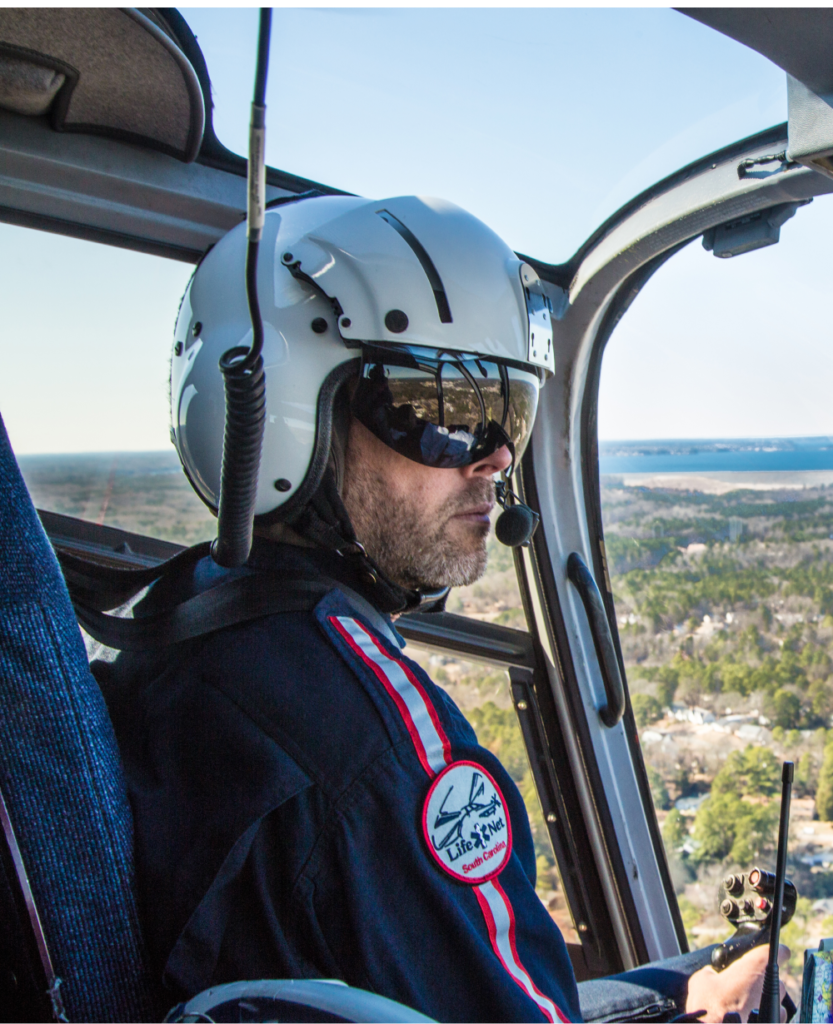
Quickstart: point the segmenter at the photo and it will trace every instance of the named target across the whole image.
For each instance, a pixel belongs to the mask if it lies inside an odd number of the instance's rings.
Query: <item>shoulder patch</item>
[[[502,792],[493,778],[481,765],[468,761],[456,761],[446,767],[434,780],[425,799],[422,818],[423,832],[430,853],[441,868],[453,878],[477,886],[495,877],[501,872],[510,858],[512,846],[511,824]]]

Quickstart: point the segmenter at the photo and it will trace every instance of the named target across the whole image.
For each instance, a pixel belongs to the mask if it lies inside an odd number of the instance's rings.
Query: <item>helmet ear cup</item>
[[[256,516],[256,523],[264,527],[278,521],[293,524],[320,487],[329,466],[332,470],[334,482],[336,478],[336,461],[340,467],[339,472],[343,473],[343,463],[349,425],[349,400],[353,382],[358,378],[359,358],[352,358],[336,366],[326,377],[319,389],[316,416],[316,443],[312,458],[300,487],[283,502],[270,511]],[[338,435],[334,441],[334,415],[346,418],[346,423],[338,428]],[[344,407],[336,399],[340,397],[347,407],[346,412],[336,412]]]

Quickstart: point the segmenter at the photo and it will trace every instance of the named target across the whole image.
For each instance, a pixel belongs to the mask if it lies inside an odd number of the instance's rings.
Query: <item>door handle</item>
[[[625,694],[624,685],[606,611],[600,591],[592,574],[579,553],[574,552],[569,555],[567,566],[568,577],[578,591],[587,616],[601,672],[607,700],[599,710],[599,715],[604,725],[611,729],[621,720],[625,707]]]

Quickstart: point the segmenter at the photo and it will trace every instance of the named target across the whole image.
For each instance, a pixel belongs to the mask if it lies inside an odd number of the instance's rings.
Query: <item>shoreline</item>
[[[802,490],[833,486],[833,470],[753,471],[684,472],[663,472],[620,473],[600,474],[601,486],[647,487],[653,489],[686,490],[720,495],[739,490]]]

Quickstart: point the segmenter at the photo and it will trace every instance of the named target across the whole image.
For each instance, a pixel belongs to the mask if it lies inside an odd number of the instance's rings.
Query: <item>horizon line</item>
[[[676,443],[707,443],[741,441],[792,440],[810,440],[825,439],[833,443],[833,433],[829,434],[757,434],[742,436],[728,436],[724,435],[709,437],[668,436],[648,438],[598,438],[599,443],[637,444]],[[12,450],[16,458],[91,456],[156,455],[166,454],[177,455],[176,449],[171,446],[165,448],[88,450],[19,452]]]

